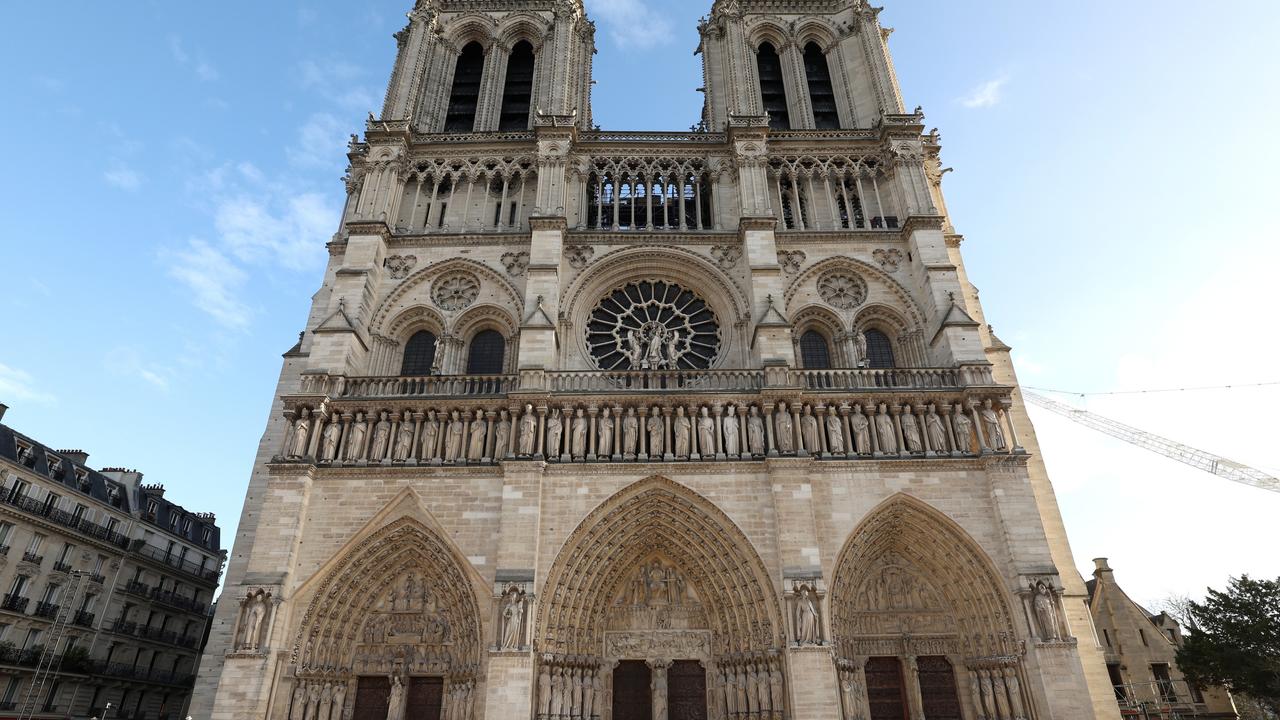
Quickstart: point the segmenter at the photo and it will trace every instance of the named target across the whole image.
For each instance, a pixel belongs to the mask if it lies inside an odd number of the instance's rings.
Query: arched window
[[[780,58],[772,44],[766,41],[759,46],[757,54],[757,65],[762,97],[762,104],[765,111],[769,115],[770,127],[777,130],[790,130],[791,126]]]
[[[401,372],[402,376],[422,376],[431,374],[434,364],[436,348],[436,335],[426,330],[418,332],[411,336],[405,346]]]
[[[802,364],[805,369],[830,369],[832,366],[829,346],[825,337],[816,330],[809,330],[801,336],[800,342],[801,358]]]
[[[499,128],[503,131],[514,131],[527,130],[529,126],[529,116],[534,76],[534,54],[532,46],[526,41],[521,41],[514,46],[508,59]]]
[[[471,132],[474,128],[485,58],[482,46],[477,42],[470,42],[463,50],[457,60],[451,93],[444,128],[445,132]]]
[[[867,361],[870,368],[892,368],[896,367],[892,345],[887,335],[879,330],[869,328],[865,333]]]
[[[814,117],[815,129],[839,129],[840,123],[831,78],[825,54],[816,43],[811,42],[805,47],[804,62],[809,91]]]
[[[492,375],[501,374],[504,368],[505,340],[501,334],[494,330],[484,330],[472,338],[468,355],[467,374],[472,375]]]

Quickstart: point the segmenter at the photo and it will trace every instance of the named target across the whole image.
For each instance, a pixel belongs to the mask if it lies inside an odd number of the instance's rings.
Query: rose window
[[[825,275],[820,278],[817,284],[818,291],[823,300],[836,308],[848,310],[859,306],[867,299],[867,284],[858,274],[842,272],[833,272]]]
[[[681,370],[709,368],[720,354],[720,329],[715,313],[698,295],[673,283],[646,279],[628,284],[607,295],[592,312],[586,332],[588,348],[597,365],[603,370]]]
[[[438,306],[447,311],[455,311],[463,309],[471,305],[478,296],[480,288],[479,280],[475,276],[468,273],[457,273],[440,278],[434,285],[433,294],[433,299]]]

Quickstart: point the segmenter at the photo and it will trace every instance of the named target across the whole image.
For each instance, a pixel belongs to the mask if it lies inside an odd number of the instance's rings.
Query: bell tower
[[[886,115],[903,113],[902,101],[886,40],[891,31],[879,26],[879,11],[864,0],[819,0],[802,4],[768,0],[716,0],[709,16],[700,25],[706,96],[704,120],[713,131],[725,128],[731,116],[769,116],[771,130],[830,130],[872,127]]]

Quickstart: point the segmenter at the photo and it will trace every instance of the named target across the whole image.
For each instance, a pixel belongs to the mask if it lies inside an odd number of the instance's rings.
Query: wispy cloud
[[[182,38],[176,35],[169,35],[168,42],[170,53],[176,63],[181,66],[190,66],[197,77],[201,80],[207,82],[212,82],[220,79],[220,73],[203,55],[198,53],[193,56],[185,47]]]
[[[1000,103],[1003,98],[1003,91],[1008,81],[1008,77],[1000,77],[985,82],[972,89],[969,93],[958,100],[965,107],[973,109],[992,107]]]
[[[303,168],[321,168],[330,167],[340,163],[343,159],[340,148],[344,147],[349,126],[345,126],[333,115],[326,113],[317,113],[312,115],[299,131],[297,140],[287,151],[290,161]]]
[[[24,370],[0,363],[0,401],[19,401],[37,404],[50,404],[55,402],[56,398],[51,394],[39,389],[35,380],[32,375]]]
[[[366,75],[365,70],[359,66],[344,60],[305,60],[297,66],[302,88],[316,93],[324,99],[346,110],[363,111],[374,109],[376,99],[373,92],[366,86],[361,84]]]
[[[118,163],[103,173],[103,179],[112,187],[131,192],[136,191],[142,185],[142,176],[134,169],[123,163]]]
[[[245,272],[220,251],[201,239],[191,239],[183,249],[165,253],[169,275],[185,286],[192,294],[193,303],[224,327],[234,330],[243,330],[249,325],[252,313],[250,307],[241,300],[243,290],[247,277]]]
[[[104,359],[106,369],[114,375],[142,381],[162,390],[167,390],[169,386],[169,377],[172,373],[169,369],[159,365],[145,362],[139,352],[133,348],[122,346],[118,346],[107,353]]]
[[[660,45],[669,44],[673,38],[672,27],[669,20],[660,10],[640,0],[588,0],[587,5],[590,14],[599,20],[607,28],[609,36],[616,45],[622,48],[637,49],[648,49]]]

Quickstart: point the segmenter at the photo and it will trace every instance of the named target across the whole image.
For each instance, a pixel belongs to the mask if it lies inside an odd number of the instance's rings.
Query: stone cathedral
[[[699,28],[706,105],[692,132],[620,132],[597,129],[590,109],[595,30],[580,0],[419,0],[402,33],[383,109],[348,146],[347,204],[299,343],[286,354],[196,690],[192,714],[200,720],[1072,720],[1119,717],[1062,522],[1005,346],[986,323],[941,192],[940,137],[904,106],[878,10],[862,0],[716,0]]]

